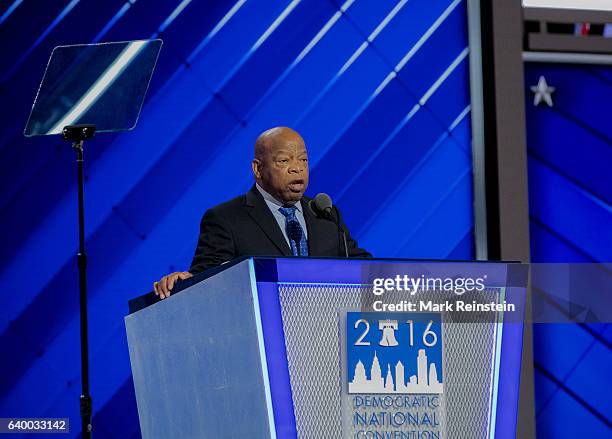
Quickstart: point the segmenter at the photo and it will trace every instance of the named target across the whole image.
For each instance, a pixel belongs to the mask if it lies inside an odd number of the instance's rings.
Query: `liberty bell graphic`
[[[397,320],[379,320],[379,330],[382,330],[382,337],[379,343],[380,346],[393,347],[399,344],[395,337],[395,332],[398,328],[398,324]]]

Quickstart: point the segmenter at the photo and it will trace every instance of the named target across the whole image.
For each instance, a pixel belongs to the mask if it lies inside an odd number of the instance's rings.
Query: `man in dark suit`
[[[304,141],[298,133],[287,127],[276,127],[266,131],[259,136],[255,145],[255,156],[252,162],[252,168],[256,182],[249,192],[208,210],[202,218],[197,248],[189,271],[171,273],[154,283],[154,291],[161,299],[168,297],[177,280],[187,279],[193,275],[241,256],[319,256],[344,257],[346,253],[342,236],[335,222],[317,215],[308,207],[309,198],[303,196],[308,184],[308,156]],[[346,236],[346,247],[349,257],[372,257],[368,252],[360,248],[350,235],[337,210],[339,222]]]

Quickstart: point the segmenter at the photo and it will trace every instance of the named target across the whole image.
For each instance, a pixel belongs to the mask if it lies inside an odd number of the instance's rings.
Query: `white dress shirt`
[[[266,204],[272,213],[278,224],[289,247],[291,248],[290,241],[286,229],[286,217],[278,210],[285,205],[266,191],[257,184],[256,185],[257,189],[263,197]],[[306,239],[308,239],[307,229],[303,213],[302,204],[300,200],[294,205],[296,208],[296,217],[301,226]]]

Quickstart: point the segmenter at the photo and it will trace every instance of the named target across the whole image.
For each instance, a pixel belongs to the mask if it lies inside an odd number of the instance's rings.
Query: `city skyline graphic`
[[[428,363],[427,355],[424,349],[419,349],[417,359],[417,374],[411,375],[407,382],[405,378],[405,366],[399,359],[394,367],[394,375],[391,371],[391,364],[387,362],[387,371],[384,376],[376,351],[375,351],[370,370],[370,379],[367,378],[365,366],[361,359],[357,363],[354,373],[354,378],[349,384],[349,393],[361,393],[412,394],[439,394],[443,393],[443,383],[439,381],[436,365],[434,362]]]

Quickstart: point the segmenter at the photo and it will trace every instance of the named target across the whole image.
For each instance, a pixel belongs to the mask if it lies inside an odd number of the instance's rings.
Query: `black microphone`
[[[332,217],[332,210],[333,204],[330,196],[324,193],[318,193],[316,197],[309,202],[309,206],[311,210],[316,216],[321,217],[328,219],[334,220]]]
[[[308,204],[309,208],[315,215],[315,216],[330,220],[337,225],[339,234],[341,235],[346,257],[349,258],[346,238],[346,234],[340,224],[339,217],[339,213],[333,204],[330,196],[324,193],[318,193]],[[333,215],[333,209],[336,209],[336,215]]]

